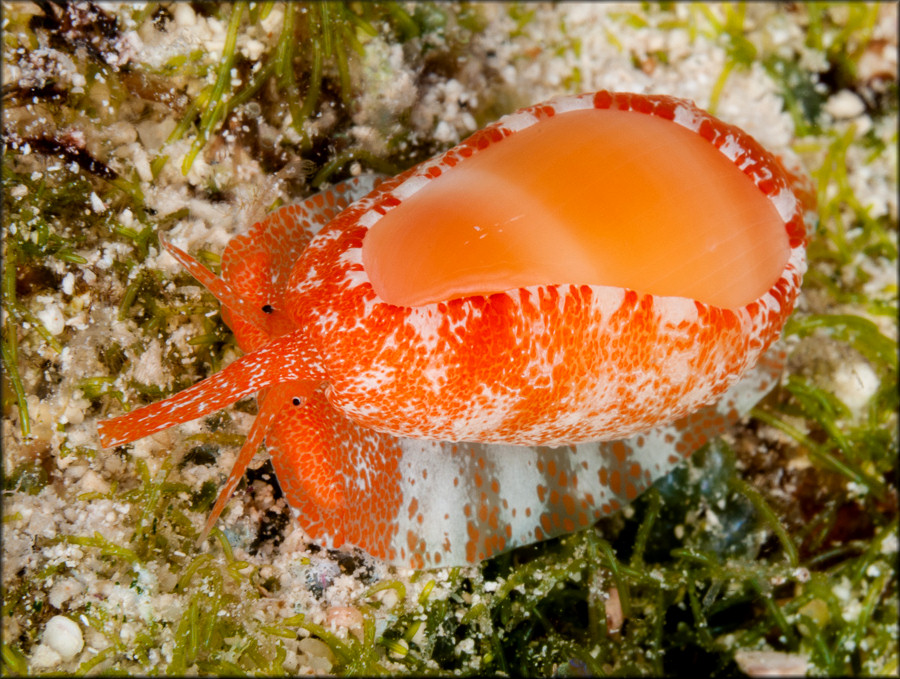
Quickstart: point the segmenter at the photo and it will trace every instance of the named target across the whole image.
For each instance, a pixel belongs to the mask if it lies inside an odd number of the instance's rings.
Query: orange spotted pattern
[[[219,409],[247,394],[259,391],[260,413],[209,521],[212,525],[263,439],[285,494],[309,538],[328,546],[357,545],[377,557],[418,568],[473,563],[519,545],[587,527],[601,515],[616,511],[754,404],[776,381],[784,356],[772,346],[793,307],[805,267],[804,241],[814,206],[810,187],[743,132],[674,97],[600,93],[558,99],[508,115],[442,155],[372,189],[371,180],[351,180],[298,205],[282,208],[227,245],[220,281],[171,244],[163,244],[223,302],[223,315],[247,354],[216,375],[168,399],[98,425],[104,446],[119,445]],[[731,159],[775,205],[784,220],[792,252],[782,275],[766,294],[741,309],[722,309],[683,298],[657,297],[626,289],[578,284],[530,287],[412,307],[391,306],[377,297],[362,266],[361,247],[368,228],[424,183],[465,162],[468,157],[547,117],[594,106],[657,116],[695,131]]]

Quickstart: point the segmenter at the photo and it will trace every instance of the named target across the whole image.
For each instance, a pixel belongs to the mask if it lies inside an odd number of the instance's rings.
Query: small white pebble
[[[856,497],[864,497],[868,492],[868,486],[863,484],[852,481],[848,481],[846,485],[848,492],[852,495]]]
[[[474,638],[467,638],[458,643],[455,648],[455,652],[457,655],[464,654],[472,654],[474,651]]]
[[[334,662],[334,656],[330,648],[324,642],[308,637],[298,641],[298,648],[307,656],[306,660],[312,669],[319,673],[329,673]]]
[[[363,615],[357,608],[346,606],[332,606],[326,612],[326,618],[329,625],[333,627],[344,627],[350,629],[358,628],[361,629],[363,625]]]
[[[793,575],[797,580],[799,582],[804,583],[810,580],[811,575],[808,569],[801,567],[799,567],[793,570]]]
[[[81,492],[95,492],[105,494],[109,492],[110,488],[109,484],[98,474],[89,468],[80,480],[80,488]]]
[[[44,643],[40,643],[35,648],[31,656],[30,664],[33,669],[48,669],[59,665],[62,659],[58,653]]]
[[[829,98],[824,107],[826,111],[836,119],[849,119],[857,117],[865,111],[865,107],[864,103],[860,97],[854,93],[848,90],[842,90]]]
[[[51,605],[59,610],[65,603],[81,593],[84,588],[82,584],[73,578],[65,578],[55,583],[49,592],[48,599]]]
[[[50,333],[55,336],[60,334],[65,329],[65,318],[60,309],[55,305],[51,305],[36,314],[38,318]]]
[[[243,52],[251,61],[255,61],[258,59],[265,49],[265,45],[260,41],[251,38],[246,41],[243,47]]]
[[[71,660],[81,651],[84,645],[82,631],[77,623],[65,616],[58,615],[51,618],[47,623],[44,630],[43,642],[60,656],[64,660]]]
[[[861,414],[871,398],[877,390],[880,383],[879,377],[866,361],[858,361],[850,364],[844,363],[839,365],[833,377],[833,383],[835,392],[838,397],[857,417]]]
[[[383,590],[375,594],[376,599],[379,599],[386,608],[389,609],[393,608],[398,602],[398,596],[396,590],[392,589]]]
[[[67,295],[72,295],[74,291],[74,275],[69,271],[64,277],[61,283],[61,288],[63,292]]]
[[[132,158],[134,165],[139,177],[142,181],[149,182],[153,181],[153,174],[151,165],[145,151],[136,144],[134,144],[135,149]]]
[[[808,666],[808,659],[805,655],[764,650],[750,650],[740,649],[735,653],[734,660],[743,672],[752,677],[802,676],[806,674]]]
[[[173,10],[173,18],[177,24],[183,27],[187,27],[194,26],[197,22],[197,18],[195,13],[188,3],[176,3]]]
[[[457,135],[454,129],[445,121],[441,120],[436,127],[433,134],[434,139],[443,143],[454,143],[457,139]]]
[[[90,197],[92,208],[96,213],[103,213],[107,209],[105,204],[103,202],[97,195],[95,192],[92,192]]]

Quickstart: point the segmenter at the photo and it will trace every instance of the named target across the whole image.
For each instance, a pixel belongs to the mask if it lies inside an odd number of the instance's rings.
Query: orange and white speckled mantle
[[[163,244],[223,302],[223,315],[247,354],[217,374],[161,402],[99,424],[103,446],[119,445],[219,409],[259,390],[260,411],[211,520],[216,517],[263,439],[283,489],[309,537],[328,546],[356,544],[377,557],[417,567],[471,563],[519,545],[580,528],[624,504],[744,411],[772,384],[780,368],[779,358],[768,350],[791,313],[805,268],[804,241],[814,202],[808,186],[741,130],[725,124],[687,102],[671,97],[600,92],[561,98],[508,115],[447,152],[373,188],[371,179],[356,179],[273,214],[230,243],[223,256],[223,279],[218,279],[173,245]],[[524,129],[565,113],[596,107],[658,117],[698,134],[730,160],[771,202],[783,223],[790,252],[779,277],[764,294],[737,309],[722,308],[693,299],[581,282],[533,285],[402,306],[383,301],[368,277],[362,249],[367,233],[386,215],[446,172],[464,170],[466,160]]]

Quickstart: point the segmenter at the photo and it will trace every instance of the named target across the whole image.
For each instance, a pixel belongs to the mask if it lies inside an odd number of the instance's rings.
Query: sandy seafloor
[[[101,411],[78,387],[79,380],[108,373],[97,357],[111,337],[126,348],[126,367],[113,386],[130,394],[128,380],[171,388],[174,377],[168,357],[174,347],[185,359],[187,370],[209,369],[193,364],[191,338],[205,332],[201,317],[173,324],[157,339],[146,339],[132,318],[118,320],[117,311],[127,284],[142,268],[176,276],[180,267],[155,247],[129,278],[111,276],[116,259],[131,257],[132,245],[111,237],[99,248],[78,250],[84,264],[47,258],[60,286],[27,299],[30,310],[64,347],[59,353],[21,329],[20,365],[31,417],[31,438],[23,440],[15,401],[4,396],[3,461],[6,475],[39,458],[50,480],[36,495],[17,489],[3,495],[4,642],[19,647],[29,672],[72,671],[118,642],[127,647],[147,633],[156,639],[146,656],[118,662],[136,674],[169,664],[190,595],[173,590],[181,572],[152,558],[134,565],[128,583],[109,576],[109,564],[93,546],[54,541],[57,536],[101,536],[114,544],[128,544],[136,508],[115,491],[137,486],[133,461],[141,459],[154,479],[172,453],[177,461],[194,444],[186,438],[204,431],[203,419],[134,443],[126,458],[103,451],[84,457],[70,450],[99,450],[95,423],[121,409],[111,398]],[[477,129],[476,114],[502,113],[564,93],[603,89],[674,94],[706,108],[728,59],[727,41],[716,35],[705,15],[724,17],[722,6],[675,3],[670,11],[609,3],[525,4],[518,13],[534,12],[521,27],[506,3],[475,5],[485,21],[484,31],[468,36],[464,59],[438,73],[427,73],[421,54],[378,36],[366,39],[366,58],[354,61],[353,76],[359,94],[347,134],[353,147],[378,156],[398,132],[384,121],[404,120],[407,143],[447,148]],[[304,196],[296,183],[276,181],[229,133],[215,137],[216,153],[201,153],[186,176],[179,170],[194,133],[164,148],[170,160],[155,179],[149,166],[181,116],[164,106],[136,100],[64,121],[58,128],[79,136],[120,172],[134,168],[147,203],[160,219],[186,207],[189,214],[166,226],[172,241],[192,254],[202,249],[216,253],[278,198],[288,203]],[[301,531],[288,524],[283,542],[249,553],[259,522],[271,505],[283,509],[268,485],[256,481],[255,492],[238,491],[222,523],[237,560],[249,563],[262,580],[278,580],[278,592],[239,604],[253,624],[272,624],[299,612],[343,639],[362,631],[361,597],[375,583],[395,579],[403,584],[407,601],[415,602],[427,585],[431,599],[451,596],[448,573],[437,569],[427,577],[370,563],[366,582],[341,572],[333,558],[308,548]],[[771,151],[815,164],[824,152],[796,147],[795,129],[775,82],[758,59],[732,70],[719,94],[714,114],[752,134]],[[225,23],[197,15],[188,3],[176,3],[165,31],[130,21],[135,5],[103,4],[104,10],[117,15],[125,33],[117,45],[121,62],[155,69],[176,55],[200,48],[214,64],[224,47]],[[825,67],[823,51],[804,47],[806,12],[767,4],[747,5],[743,35],[762,52],[792,55],[802,71],[819,74]],[[875,159],[851,148],[846,180],[871,217],[897,216],[896,117],[871,132],[886,141],[888,151]],[[40,61],[20,62],[5,48],[2,80],[35,86],[50,77],[64,88],[87,88],[83,65],[47,46]],[[858,63],[858,80],[895,77],[897,65],[897,5],[892,3],[880,7],[872,48]],[[284,671],[293,674],[330,672],[336,659],[324,644],[312,638],[285,641]],[[822,111],[823,126],[864,132],[873,125],[858,94],[845,90],[833,93]],[[877,386],[867,365],[836,370],[833,389],[845,402],[861,410]],[[238,447],[222,445],[216,464],[180,466],[170,480],[197,489],[210,479],[218,485],[229,471]],[[867,289],[896,303],[897,263],[880,258],[859,263],[870,276]],[[53,128],[41,106],[4,107],[4,128],[22,133]],[[396,619],[397,588],[373,596],[382,606],[365,608],[379,634]],[[265,36],[255,27],[239,34],[238,50],[251,58],[263,52]],[[297,141],[286,112],[281,128],[267,126],[260,134]],[[253,415],[231,408],[231,433],[247,432]],[[4,31],[16,13],[39,14],[29,3],[5,3]],[[33,173],[54,172],[62,161],[35,155]],[[262,26],[279,31],[283,8],[276,6]],[[112,209],[95,192],[88,203],[97,215]],[[875,317],[885,335],[897,338],[893,319]],[[3,186],[15,200],[28,201],[26,186]],[[126,208],[114,217],[125,227],[134,225],[134,215]],[[395,656],[383,655],[384,668],[403,671]],[[239,354],[231,343],[218,364],[225,365]],[[180,91],[196,92],[198,85],[175,77]],[[329,585],[322,592],[310,587],[310,573]],[[327,114],[308,129],[329,131]],[[189,300],[200,300],[200,288],[180,290]],[[800,310],[823,302],[801,297]],[[186,512],[197,530],[203,515]],[[440,51],[439,38],[428,48]]]

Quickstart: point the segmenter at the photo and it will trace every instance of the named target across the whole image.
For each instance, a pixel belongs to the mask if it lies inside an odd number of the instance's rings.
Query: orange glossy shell
[[[773,204],[726,155],[693,131],[658,116],[594,107],[563,112],[518,130],[430,180],[413,190],[402,190],[404,200],[370,227],[363,242],[363,263],[377,296],[397,306],[412,306],[539,285],[572,284],[626,288],[658,296],[682,297],[724,308],[738,309],[765,293],[780,276],[791,252],[781,216]]]
[[[532,445],[559,445],[582,441],[618,439],[676,419],[712,401],[754,364],[778,335],[793,307],[805,266],[805,212],[780,164],[747,135],[672,97],[612,95],[603,92],[525,109],[482,130],[457,147],[391,181],[345,211],[309,244],[292,272],[285,301],[297,327],[306,328],[311,342],[318,348],[328,380],[329,403],[361,425],[396,435],[427,439]],[[570,284],[532,286],[408,307],[383,302],[368,279],[363,260],[363,244],[369,229],[429,182],[495,145],[554,116],[560,108],[569,111],[594,107],[632,111],[631,115],[650,115],[693,131],[729,158],[782,216],[789,253],[777,279],[766,292],[738,309],[725,309],[688,298],[652,295],[622,287]]]

